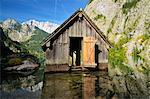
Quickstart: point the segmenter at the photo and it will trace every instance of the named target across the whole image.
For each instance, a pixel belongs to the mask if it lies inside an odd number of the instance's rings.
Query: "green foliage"
[[[98,14],[98,15],[94,17],[94,20],[98,21],[96,20],[100,19],[105,20],[106,18],[104,15],[100,14]]]
[[[134,32],[139,22],[139,20],[141,17],[140,16],[136,18],[134,22],[133,20],[133,23],[129,26],[127,26],[126,30],[125,27],[123,28],[125,29],[124,34],[128,35],[128,33],[133,32]],[[125,22],[126,24],[128,19],[128,17]],[[130,20],[129,19],[129,21],[130,21]]]
[[[114,45],[114,48],[111,48],[109,51],[109,62],[111,67],[112,65],[112,68],[119,68],[122,73],[126,75],[127,74],[132,74],[134,70],[129,66],[125,64],[127,61],[126,54],[125,56],[126,52],[126,49],[123,47],[121,46],[127,43],[130,39],[126,37],[128,36],[125,35],[123,37],[122,35],[122,39],[121,37],[117,44]],[[140,57],[141,50],[137,50],[139,49],[136,47],[135,48],[134,46],[132,55],[135,62],[136,62],[140,59],[142,59],[144,61],[142,58],[143,57]],[[137,68],[139,71],[140,72],[141,72],[148,75],[149,71],[148,64],[146,67],[145,64],[140,64],[143,65]],[[149,37],[149,35],[147,34],[145,34],[140,37],[140,38],[144,39],[148,39]]]
[[[132,56],[135,62],[137,62],[140,57],[139,54],[141,51],[137,49],[139,48],[135,47],[133,49]]]
[[[136,4],[141,0],[127,0],[127,1],[123,6],[122,10],[124,14],[127,14],[131,8],[136,6]]]
[[[112,20],[110,25],[107,31],[107,33],[108,35],[111,31],[112,33],[112,29],[114,26],[117,18],[117,14]]]
[[[118,46],[116,47],[121,48],[123,44],[127,43],[129,40],[127,37],[128,36],[123,36],[125,37],[121,37],[117,44],[114,46]]]
[[[145,34],[140,37],[140,38],[144,41],[148,39],[150,39],[150,34],[146,34],[148,33]]]
[[[126,26],[126,25],[129,18],[130,17],[126,16],[124,24],[124,31]]]
[[[108,28],[107,33],[108,34],[112,32],[112,29],[110,28]]]
[[[95,10],[92,10],[93,13],[96,14]]]
[[[142,72],[147,75],[149,76],[150,72],[150,69],[149,64],[144,64],[146,65],[142,66]]]
[[[41,30],[37,29],[34,31],[34,35],[33,35],[30,37],[32,38],[27,41],[22,43],[26,46],[25,47],[29,52],[31,54],[37,57],[38,59],[38,61],[40,64],[39,70],[34,73],[33,75],[36,76],[37,80],[38,81],[42,81],[44,76],[43,77],[44,71],[44,63],[45,59],[43,51],[40,44],[45,37],[48,36],[48,33],[45,32]]]
[[[130,67],[126,65],[122,65],[120,68],[120,69],[124,75],[133,74],[134,71],[133,68]]]
[[[146,31],[144,32],[146,33],[150,33],[150,21],[145,21],[144,26]]]
[[[109,52],[109,62],[113,69],[114,68],[119,68],[122,72],[124,74],[131,74],[133,72],[132,68],[131,68],[124,64],[125,61],[126,63],[126,59],[127,60],[125,55],[126,51],[125,48],[115,46],[115,47],[110,49]]]
[[[18,23],[11,25],[11,29],[5,29],[4,32],[1,32],[1,40],[0,40],[3,45],[4,46],[2,46],[5,51],[3,52],[5,52],[1,60],[0,64],[2,68],[3,69],[10,66],[21,65],[24,60],[28,60],[29,61],[40,65],[40,66],[37,71],[32,74],[33,75],[37,78],[36,79],[38,82],[43,80],[44,68],[44,61],[45,59],[43,51],[40,44],[45,37],[49,34],[37,28],[33,31],[33,34],[29,40],[24,42],[18,43],[20,42],[13,41],[9,38],[8,34],[13,31],[20,31],[21,26],[22,25]],[[10,51],[13,50],[13,51],[11,54]],[[7,47],[7,51],[6,49]],[[31,81],[30,83],[32,83]]]
[[[109,59],[111,66],[115,68],[117,66],[123,65],[121,64],[124,62],[125,58],[125,50],[126,49],[122,48],[115,47],[109,50]]]
[[[13,58],[8,61],[8,65],[13,66],[22,64],[22,60],[19,58]]]
[[[123,72],[121,73],[127,74],[131,74],[133,72],[132,68],[131,68],[124,63],[128,61],[127,60],[125,53],[126,55],[126,49],[123,47],[121,46],[129,41],[128,40],[126,37],[122,37],[122,39],[121,37],[117,44],[113,45],[115,46],[109,50],[109,62],[113,69],[114,68],[118,68]]]
[[[42,57],[40,56],[45,57],[43,56],[42,55],[43,52],[40,44],[45,37],[48,36],[48,33],[45,32],[41,30],[37,29],[33,32],[35,33],[30,37],[32,38],[27,41],[22,43],[24,44],[26,48],[29,52],[30,53],[38,57]]]

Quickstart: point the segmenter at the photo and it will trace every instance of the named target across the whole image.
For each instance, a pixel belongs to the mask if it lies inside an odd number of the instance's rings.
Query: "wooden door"
[[[83,59],[84,67],[96,67],[95,60],[95,45],[96,41],[94,37],[84,37],[83,42]]]

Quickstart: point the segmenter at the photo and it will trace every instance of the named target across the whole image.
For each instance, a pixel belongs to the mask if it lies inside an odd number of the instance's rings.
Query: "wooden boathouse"
[[[92,21],[88,16],[83,10],[78,10],[68,19],[61,25],[51,34],[43,40],[42,45],[42,47],[45,53],[46,59],[46,63],[45,72],[51,72],[49,71],[55,72],[60,71],[77,70],[99,69],[107,69],[108,63],[108,50],[111,46],[111,44],[109,42],[100,30]]]

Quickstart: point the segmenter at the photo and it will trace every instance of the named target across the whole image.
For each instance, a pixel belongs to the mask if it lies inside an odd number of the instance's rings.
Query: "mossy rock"
[[[8,63],[9,66],[13,66],[22,64],[22,60],[19,58],[13,58],[9,60]]]

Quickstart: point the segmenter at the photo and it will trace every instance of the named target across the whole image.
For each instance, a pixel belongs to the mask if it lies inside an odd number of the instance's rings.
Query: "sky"
[[[77,10],[80,8],[86,8],[84,7],[88,4],[89,0],[0,0],[0,20],[2,21],[7,19],[8,18],[12,18],[20,22],[22,22],[34,19],[34,20],[41,21],[48,21],[53,22],[59,24],[61,24],[63,22]]]

